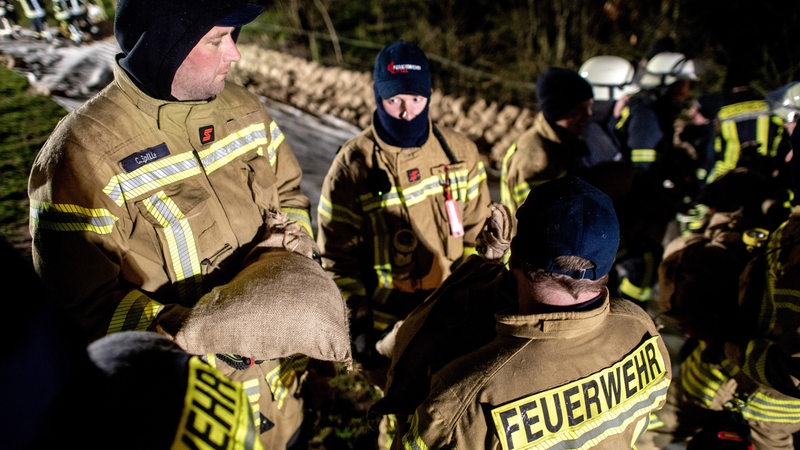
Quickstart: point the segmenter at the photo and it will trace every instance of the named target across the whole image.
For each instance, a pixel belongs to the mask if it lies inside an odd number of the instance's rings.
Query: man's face
[[[427,97],[415,94],[400,94],[387,99],[381,99],[382,105],[385,111],[391,116],[398,119],[409,121],[418,116],[424,109],[428,101]]]
[[[588,99],[576,106],[560,119],[556,121],[556,124],[567,130],[570,133],[577,136],[582,134],[583,130],[589,121],[592,115],[592,109],[593,99]]]
[[[205,100],[222,92],[227,74],[232,63],[239,60],[241,56],[232,37],[233,27],[219,27],[215,26],[197,43],[177,70],[173,79],[171,90],[172,95],[177,99],[183,101]]]
[[[677,107],[682,105],[686,102],[689,97],[691,84],[691,80],[680,79],[670,85],[668,89],[669,95],[673,105]]]

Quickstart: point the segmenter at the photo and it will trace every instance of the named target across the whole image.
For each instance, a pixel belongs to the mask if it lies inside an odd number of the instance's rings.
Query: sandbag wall
[[[335,67],[328,67],[300,58],[249,44],[239,46],[243,57],[231,69],[232,79],[259,95],[287,104],[319,116],[331,115],[364,129],[369,125],[374,107],[374,97],[371,73],[351,71]],[[434,88],[430,105],[431,118],[435,123],[461,132],[476,142],[482,154],[486,156],[491,168],[497,169],[505,151],[514,139],[532,124],[534,112],[527,109],[511,105],[499,106],[496,102],[483,100],[469,100],[463,97],[451,97]]]

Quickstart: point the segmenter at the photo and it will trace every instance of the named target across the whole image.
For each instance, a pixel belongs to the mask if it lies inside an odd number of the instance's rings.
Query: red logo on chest
[[[200,140],[202,144],[206,144],[212,142],[215,138],[214,129],[213,125],[208,125],[210,126],[200,127],[199,132]]]
[[[415,168],[407,171],[408,180],[411,182],[415,182],[420,180],[421,178],[421,174],[419,169]]]

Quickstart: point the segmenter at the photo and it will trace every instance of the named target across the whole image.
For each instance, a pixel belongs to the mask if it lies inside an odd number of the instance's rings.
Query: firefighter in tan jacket
[[[309,200],[300,190],[301,169],[281,130],[255,96],[225,80],[229,66],[240,58],[235,42],[241,28],[263,11],[263,7],[237,0],[191,1],[119,0],[114,31],[120,48],[113,83],[61,121],[36,158],[29,179],[34,266],[46,284],[56,292],[60,307],[79,324],[88,342],[112,333],[129,330],[152,330],[173,337],[194,306],[215,287],[223,285],[239,271],[248,252],[268,236],[267,219],[270,210],[280,210],[302,225],[311,240]],[[307,358],[255,361],[246,355],[212,354],[208,360],[232,379],[244,382],[266,448],[285,447],[299,428],[302,418],[302,401],[293,397]]]
[[[355,359],[368,366],[388,364],[388,360],[376,353],[375,342],[439,286],[463,257],[475,253],[476,239],[489,213],[490,198],[485,169],[475,144],[467,138],[451,130],[441,129],[432,124],[428,112],[431,84],[429,62],[421,49],[410,43],[398,41],[386,46],[375,59],[374,85],[377,107],[370,127],[343,145],[337,154],[323,182],[318,210],[318,243],[325,269],[331,273],[350,307]]]
[[[679,378],[674,385],[675,413],[664,422],[675,421],[674,442],[696,433],[714,429],[714,419],[723,411],[745,422],[754,449],[789,450],[797,447],[797,434],[800,430],[800,340],[797,332],[800,321],[800,250],[797,237],[800,232],[800,207],[795,200],[789,216],[778,225],[760,206],[775,201],[776,189],[763,190],[761,175],[749,169],[737,167],[707,185],[706,190],[713,189],[718,195],[701,197],[709,207],[709,218],[703,233],[679,237],[668,245],[659,270],[660,304],[665,318],[673,321],[688,337],[681,350]],[[800,160],[793,158],[785,167],[796,181],[800,179]],[[795,129],[792,138],[793,148],[800,148],[800,133]],[[800,191],[795,181],[795,199]],[[744,195],[730,195],[737,189]]]
[[[533,126],[520,135],[506,151],[501,166],[501,178],[500,182],[501,202],[508,207],[513,215],[524,201],[533,187],[546,181],[568,174],[577,174],[581,167],[581,159],[589,156],[589,150],[582,138],[583,131],[590,119],[593,100],[592,86],[576,72],[568,69],[555,67],[549,69],[541,75],[537,81],[537,96],[541,110],[534,118]]]
[[[405,423],[398,414],[400,427],[391,448],[405,449],[539,448],[608,449],[633,448],[647,427],[650,413],[663,406],[672,375],[668,351],[651,318],[641,308],[626,300],[610,298],[606,285],[620,239],[616,215],[610,198],[578,177],[567,176],[536,186],[517,212],[519,231],[511,243],[510,271],[497,264],[487,291],[474,283],[485,278],[486,267],[479,264],[473,274],[455,274],[430,301],[448,304],[454,314],[441,313],[425,318],[420,316],[438,306],[427,304],[410,314],[398,333],[386,399],[404,399],[403,392],[393,393],[393,384],[403,389],[402,376],[417,371],[430,371],[430,389]],[[404,352],[424,349],[426,345],[452,353],[443,361],[436,351],[428,351],[428,359],[403,360]],[[447,349],[460,345],[463,337],[476,345],[455,355]],[[495,308],[494,322],[458,312],[475,311],[490,319],[490,309]],[[468,305],[452,297],[465,288],[469,293],[484,293],[467,296]],[[391,404],[383,411],[396,412]],[[419,390],[420,382],[410,388]]]

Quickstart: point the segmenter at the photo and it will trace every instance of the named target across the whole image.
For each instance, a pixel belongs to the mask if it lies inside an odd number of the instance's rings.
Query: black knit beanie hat
[[[142,90],[150,96],[165,100],[174,100],[171,94],[171,86],[176,71],[193,48],[207,32],[216,25],[237,27],[235,36],[241,26],[252,21],[264,10],[263,6],[239,0],[118,0],[114,26],[114,33],[121,50],[117,57],[119,64]]]
[[[560,119],[575,107],[587,100],[593,98],[592,86],[575,71],[568,69],[555,67],[547,70],[540,76],[536,84],[540,108],[548,122],[552,123]]]

